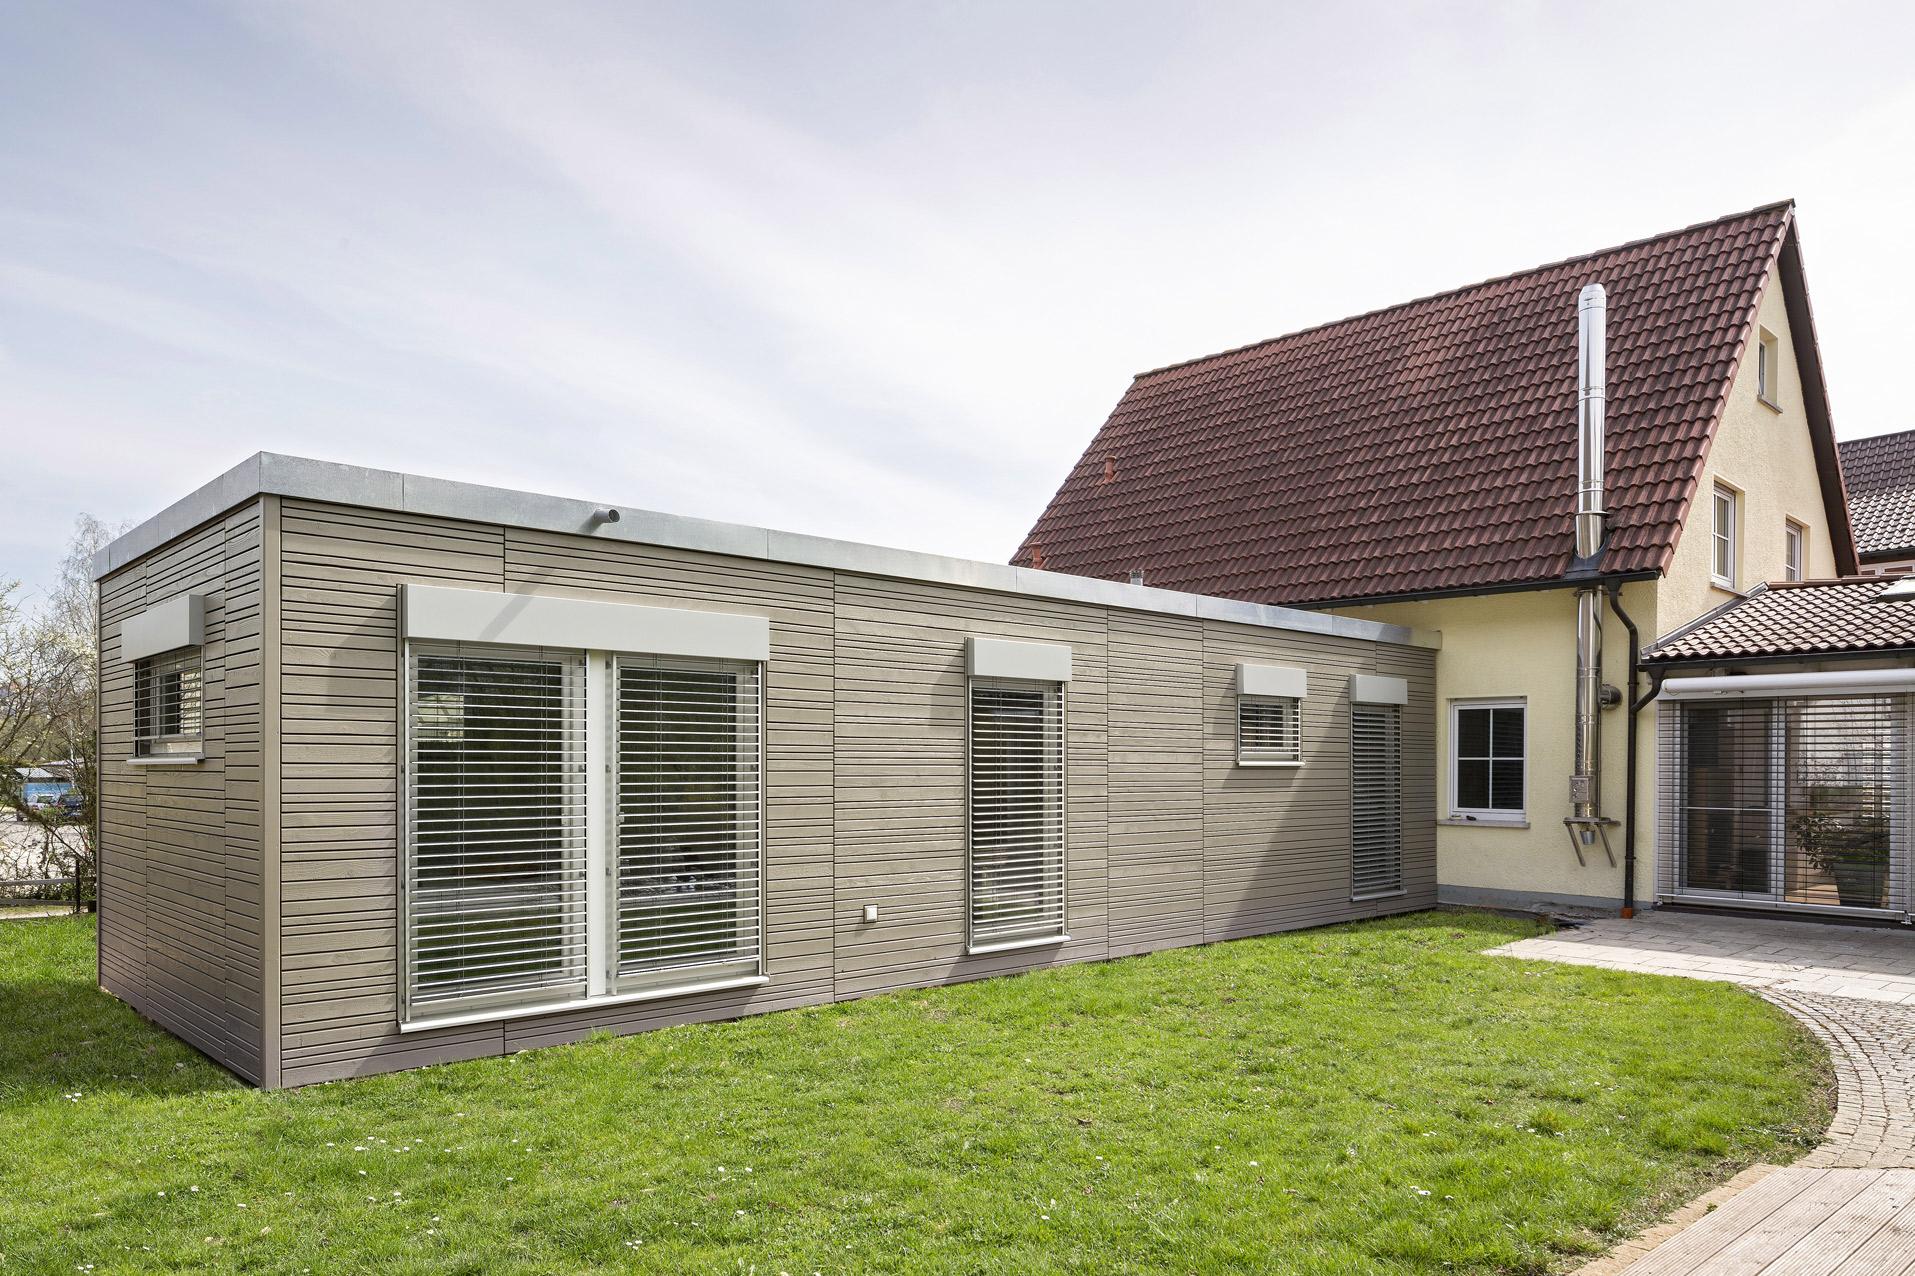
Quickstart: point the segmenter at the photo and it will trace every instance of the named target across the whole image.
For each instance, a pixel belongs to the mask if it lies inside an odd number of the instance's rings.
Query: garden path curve
[[[1493,954],[1745,984],[1801,1021],[1825,1043],[1832,1057],[1838,1086],[1837,1111],[1823,1145],[1790,1167],[1756,1166],[1680,1211],[1672,1219],[1581,1270],[1583,1276],[1915,1276],[1915,936],[1903,929],[1873,929],[1784,920],[1740,918],[1655,910],[1632,920],[1606,919],[1491,949]]]

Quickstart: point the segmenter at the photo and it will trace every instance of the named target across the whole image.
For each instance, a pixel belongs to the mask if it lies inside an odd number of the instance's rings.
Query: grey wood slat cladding
[[[1423,907],[1434,903],[1434,652],[1425,649],[791,563],[277,497],[277,698],[278,944],[279,1080],[299,1084],[575,1040],[595,1030],[636,1031]],[[765,672],[766,985],[564,1011],[401,1034],[397,1019],[400,648],[396,588],[404,582],[767,614],[774,644]],[[1068,943],[966,956],[964,638],[973,634],[1070,645],[1073,661],[1065,722]],[[1405,722],[1405,896],[1358,904],[1349,899],[1347,676],[1356,671],[1411,679]],[[1244,660],[1308,667],[1312,691],[1302,710],[1305,766],[1291,770],[1236,768],[1234,666]],[[165,816],[167,796],[145,793],[156,778],[121,774],[104,817],[121,837]],[[132,563],[123,576],[190,555],[197,532]],[[132,972],[144,966],[143,934],[129,927],[112,960]],[[112,868],[132,888],[157,865],[137,855]],[[112,730],[131,732],[126,709],[116,707]]]
[[[109,991],[250,1080],[265,1081],[265,1054],[263,765],[261,505],[254,500],[101,580],[101,851],[100,980]],[[128,765],[133,746],[133,665],[119,658],[119,626],[149,605],[187,592],[207,595],[203,687],[204,761],[192,766],[145,768]]]

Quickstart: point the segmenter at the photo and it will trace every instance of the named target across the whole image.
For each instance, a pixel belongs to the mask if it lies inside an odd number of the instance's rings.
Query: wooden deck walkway
[[[1780,1168],[1622,1270],[1628,1276],[1902,1276],[1915,1273],[1915,1169]]]

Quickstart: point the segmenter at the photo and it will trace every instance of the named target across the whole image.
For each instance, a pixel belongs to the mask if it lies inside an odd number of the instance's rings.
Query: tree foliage
[[[53,590],[35,605],[29,605],[16,582],[0,582],[0,808],[9,808],[29,826],[28,861],[5,866],[15,877],[74,877],[83,886],[91,880],[95,860],[94,833],[98,781],[97,728],[98,678],[97,593],[90,571],[91,556],[116,533],[90,514],[78,518]],[[70,779],[80,804],[76,812],[54,805],[35,809],[25,802],[23,768],[48,767]]]

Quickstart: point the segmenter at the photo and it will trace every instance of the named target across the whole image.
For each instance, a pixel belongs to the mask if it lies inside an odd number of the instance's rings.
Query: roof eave
[[[1643,665],[1663,668],[1681,665],[1700,665],[1800,663],[1808,661],[1888,659],[1904,656],[1915,656],[1915,643],[1890,646],[1851,649],[1750,653],[1737,654],[1711,653],[1688,655],[1659,655],[1644,653],[1638,662]]]
[[[1408,645],[1427,645],[1407,627],[1355,618],[1317,615],[1305,609],[1210,596],[676,515],[623,506],[618,522],[598,520],[593,502],[269,453],[258,453],[110,543],[92,559],[95,580],[127,568],[160,547],[235,508],[266,495],[583,536],[598,540],[658,545],[737,558],[784,563],[1066,601],[1246,624],[1260,627]]]
[[[1320,601],[1290,601],[1281,605],[1311,610],[1335,607],[1355,607],[1498,594],[1584,588],[1601,585],[1659,578],[1662,573],[1655,569],[1639,569],[1625,572],[1602,572],[1578,576],[1560,576],[1535,580],[1477,584],[1436,589],[1339,598]]]

